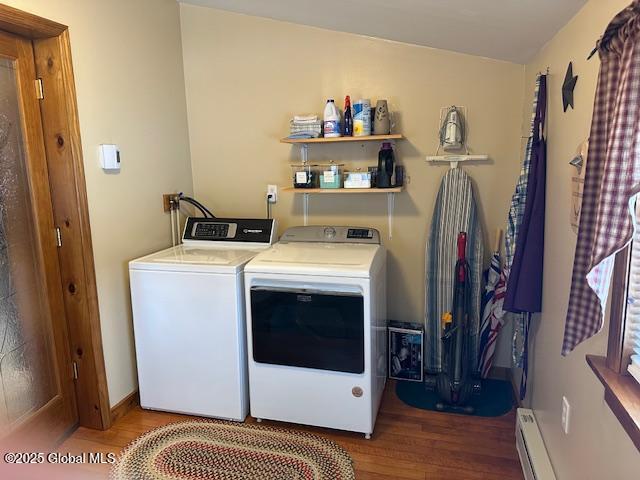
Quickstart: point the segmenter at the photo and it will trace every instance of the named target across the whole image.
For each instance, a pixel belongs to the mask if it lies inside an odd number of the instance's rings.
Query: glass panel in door
[[[16,82],[17,76],[14,61],[0,57],[0,433],[9,431],[32,413],[37,411],[55,397],[57,392],[55,370],[56,364],[50,342],[51,335],[49,317],[38,258],[37,241],[30,197],[21,119],[19,94]]]

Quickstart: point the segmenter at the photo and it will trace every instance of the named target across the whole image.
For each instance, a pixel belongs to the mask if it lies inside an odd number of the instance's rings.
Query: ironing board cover
[[[457,237],[459,232],[467,232],[467,257],[471,287],[471,295],[469,316],[471,337],[471,365],[476,371],[479,348],[479,328],[481,312],[481,281],[484,250],[481,224],[470,177],[460,168],[449,169],[443,178],[436,201],[431,225],[426,246],[426,268],[425,335],[425,370],[431,374],[439,373],[442,369],[442,334],[441,319],[443,314],[452,310],[454,283],[454,269],[457,258]]]

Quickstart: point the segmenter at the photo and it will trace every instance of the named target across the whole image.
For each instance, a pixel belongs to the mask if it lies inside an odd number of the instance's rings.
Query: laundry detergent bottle
[[[392,177],[394,170],[394,155],[391,143],[387,142],[384,142],[379,152],[378,161],[377,177],[376,184],[377,188],[392,188]]]
[[[323,127],[324,137],[341,137],[340,128],[340,116],[334,101],[333,99],[328,99],[324,110],[323,123]]]

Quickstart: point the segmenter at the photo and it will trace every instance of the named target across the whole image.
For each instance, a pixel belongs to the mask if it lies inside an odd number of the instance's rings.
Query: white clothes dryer
[[[257,255],[245,266],[245,293],[247,309],[248,355],[251,415],[259,419],[269,419],[360,432],[369,438],[373,430],[387,376],[386,279],[386,253],[377,230],[370,228],[317,226],[291,228],[282,236],[279,243]]]

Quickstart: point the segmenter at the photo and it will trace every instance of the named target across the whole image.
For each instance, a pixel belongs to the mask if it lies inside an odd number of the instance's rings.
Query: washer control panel
[[[280,239],[281,242],[313,242],[336,243],[356,243],[381,244],[379,231],[373,228],[361,227],[325,226],[301,226],[287,229]]]
[[[233,223],[224,223],[202,222],[197,221],[194,222],[191,234],[192,238],[196,240],[210,240],[234,238],[237,230],[237,224]]]
[[[262,244],[269,245],[275,242],[275,233],[276,235],[275,222],[273,219],[238,219],[216,218],[189,217],[186,222],[183,234],[183,241],[185,244],[194,243],[202,244],[208,242],[227,242],[257,244]]]

